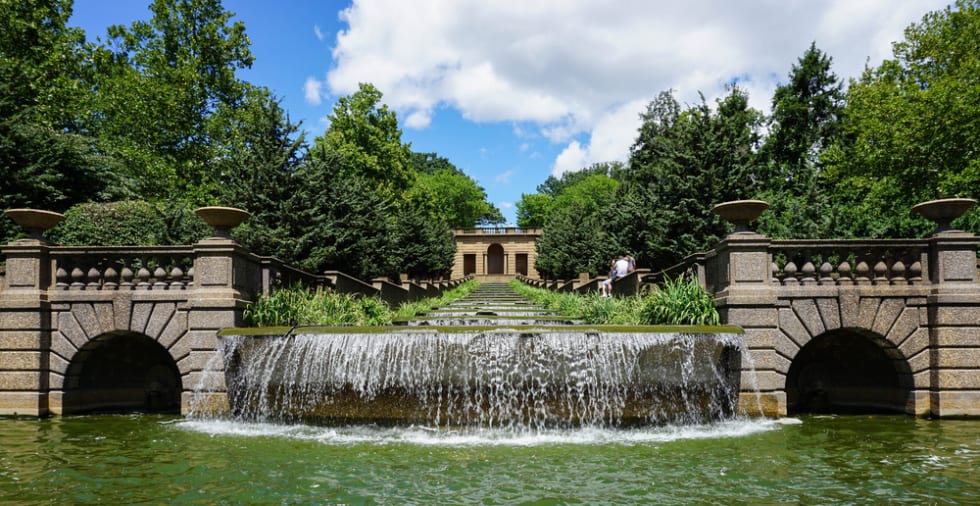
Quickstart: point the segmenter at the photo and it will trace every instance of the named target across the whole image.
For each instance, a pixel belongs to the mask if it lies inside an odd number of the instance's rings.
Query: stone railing
[[[192,246],[171,246],[167,247],[53,247],[49,250],[54,269],[53,290],[182,290],[193,286],[194,275],[193,268],[195,253]]]
[[[455,230],[456,235],[524,235],[528,234],[535,235],[539,235],[543,232],[541,228],[498,227],[489,227],[485,228],[480,228],[458,229]]]
[[[769,249],[773,283],[786,286],[831,285],[917,285],[929,283],[929,241],[925,239],[914,240],[856,240],[808,241],[794,240],[772,241]]]

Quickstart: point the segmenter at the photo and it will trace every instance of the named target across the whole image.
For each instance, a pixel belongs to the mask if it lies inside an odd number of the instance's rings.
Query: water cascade
[[[382,329],[297,328],[285,333],[266,329],[224,331],[221,335],[231,407],[238,418],[253,421],[296,421],[337,424],[420,425],[430,427],[477,427],[523,431],[577,427],[613,427],[673,423],[700,423],[733,417],[738,396],[741,358],[739,329],[724,327],[709,329],[669,329],[654,327],[586,326],[558,317],[549,325],[545,311],[526,306],[509,312],[501,307],[520,303],[506,286],[484,285],[450,309],[442,308],[419,318],[436,318],[443,324],[447,313],[459,313],[460,319],[479,319],[494,325],[476,327],[463,324],[433,325],[424,319]],[[525,320],[511,313],[535,313]]]

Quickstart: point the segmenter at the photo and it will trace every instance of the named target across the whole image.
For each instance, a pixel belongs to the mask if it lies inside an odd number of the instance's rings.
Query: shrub
[[[391,323],[391,312],[386,303],[377,297],[366,297],[356,294],[345,294],[320,290],[312,291],[299,285],[285,288],[260,296],[258,301],[247,306],[244,312],[245,319],[251,324],[257,326],[291,326],[295,325],[356,326],[385,325]]]
[[[662,285],[650,295],[644,298],[642,307],[640,311],[640,318],[643,324],[689,325],[717,325],[721,321],[711,296],[705,291],[693,277],[682,275],[672,280],[666,279]]]
[[[106,203],[85,203],[74,206],[65,212],[66,219],[48,234],[52,241],[66,245],[120,246],[192,244],[209,235],[209,227],[193,213],[189,207],[181,204],[151,203],[143,201],[121,201]]]

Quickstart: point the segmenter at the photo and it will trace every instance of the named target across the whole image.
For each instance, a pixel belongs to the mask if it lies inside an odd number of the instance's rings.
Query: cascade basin
[[[467,426],[524,430],[571,427],[612,427],[672,423],[702,423],[733,417],[739,389],[741,358],[741,330],[735,327],[651,327],[566,325],[561,327],[462,327],[324,327],[228,329],[219,332],[231,407],[236,417],[258,421],[298,421],[322,424],[371,424],[441,427]]]

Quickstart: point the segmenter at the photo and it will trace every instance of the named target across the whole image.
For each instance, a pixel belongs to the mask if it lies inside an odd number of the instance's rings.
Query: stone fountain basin
[[[302,420],[306,422],[412,424],[437,426],[510,424],[521,427],[610,424],[621,425],[713,420],[733,413],[737,397],[741,363],[741,330],[735,327],[589,326],[570,325],[559,328],[386,327],[352,328],[327,327],[228,329],[220,332],[232,410],[245,418],[265,420]]]

